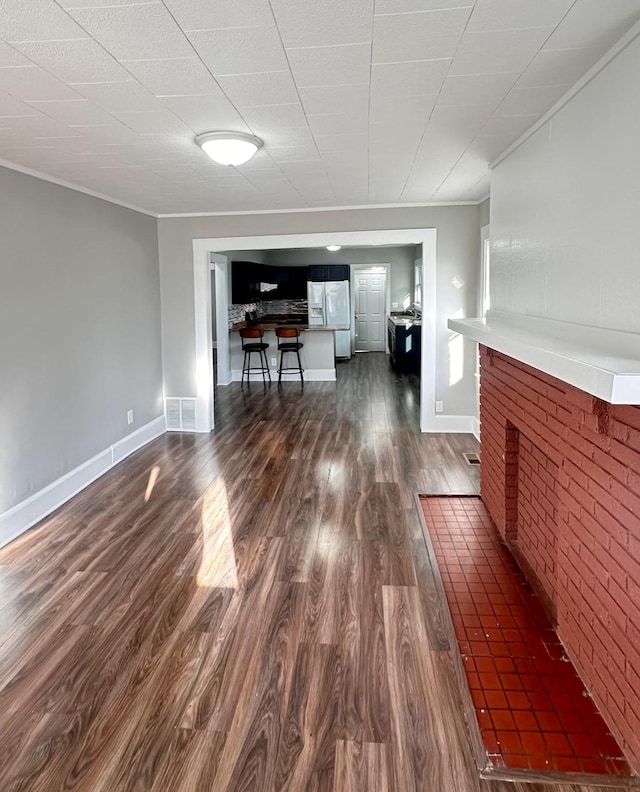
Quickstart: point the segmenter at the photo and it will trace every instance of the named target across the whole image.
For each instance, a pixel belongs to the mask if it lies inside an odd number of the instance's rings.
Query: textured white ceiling
[[[477,200],[488,194],[488,164],[540,117],[640,16],[639,0],[307,0],[1,0],[0,5],[0,159],[156,213],[207,212]],[[264,139],[265,147],[247,164],[235,170],[212,163],[194,143],[195,135],[220,128],[251,132]]]

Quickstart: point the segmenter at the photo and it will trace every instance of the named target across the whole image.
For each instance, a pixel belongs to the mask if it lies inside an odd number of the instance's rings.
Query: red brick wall
[[[558,479],[558,467],[533,443],[521,432],[519,438],[518,474],[517,527],[516,542],[535,575],[557,611],[556,581],[557,544],[556,540],[557,508],[556,483]]]
[[[481,416],[482,450],[481,485],[482,498],[503,535],[516,543],[557,608],[557,630],[569,654],[636,769],[640,769],[640,407],[611,406],[575,388],[501,354],[481,347]],[[542,508],[533,506],[532,493],[539,492]]]

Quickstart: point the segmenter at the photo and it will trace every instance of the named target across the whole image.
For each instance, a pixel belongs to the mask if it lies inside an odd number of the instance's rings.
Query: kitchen
[[[377,246],[372,245],[331,250],[323,248],[283,249],[257,251],[225,252],[230,264],[229,311],[229,339],[232,380],[241,380],[243,355],[238,331],[248,323],[264,330],[270,374],[278,369],[275,328],[280,325],[301,327],[303,347],[301,353],[305,380],[335,380],[340,366],[346,364],[354,353],[364,351],[390,352],[387,323],[391,316],[402,333],[410,323],[410,355],[390,361],[399,373],[420,373],[420,331],[419,306],[415,305],[415,286],[420,280],[419,252],[415,245]],[[297,379],[297,375],[285,375],[283,379]]]

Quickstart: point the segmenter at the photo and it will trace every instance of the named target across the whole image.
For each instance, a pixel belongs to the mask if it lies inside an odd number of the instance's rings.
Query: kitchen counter
[[[336,381],[335,346],[335,330],[349,330],[349,326],[335,325],[330,326],[316,325],[309,325],[308,322],[294,323],[288,316],[286,321],[246,322],[237,322],[230,327],[229,345],[232,380],[239,381],[242,376],[243,354],[239,332],[244,327],[257,328],[265,331],[263,340],[268,346],[266,354],[272,380],[277,380],[277,369],[281,355],[278,350],[278,340],[274,331],[279,328],[299,328],[302,332],[300,338],[303,346],[300,352],[305,381]],[[295,380],[299,385],[299,375],[290,372],[283,375],[283,380]]]
[[[393,313],[389,316],[389,320],[397,327],[403,327],[408,328],[412,327],[421,326],[422,322],[421,317],[410,317],[410,316],[394,314]]]
[[[248,327],[261,329],[265,332],[274,330],[283,327],[297,327],[304,331],[342,331],[350,329],[350,325],[310,325],[307,323],[298,323],[290,321],[284,322],[267,322],[263,323],[259,322],[247,324],[246,322],[238,322],[232,325],[230,329],[231,332],[237,332],[241,329]]]

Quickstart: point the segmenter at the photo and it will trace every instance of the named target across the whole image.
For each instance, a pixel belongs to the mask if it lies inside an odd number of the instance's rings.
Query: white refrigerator
[[[351,312],[349,288],[349,281],[316,282],[308,281],[308,299],[309,325],[331,326],[340,325],[350,329],[350,320]],[[335,331],[335,356],[339,358],[351,358],[351,333],[349,329]]]

